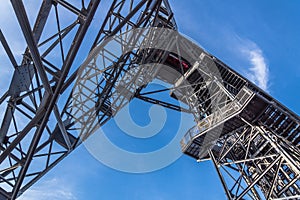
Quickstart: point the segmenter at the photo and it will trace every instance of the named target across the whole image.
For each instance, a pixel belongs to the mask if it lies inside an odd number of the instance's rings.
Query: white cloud
[[[269,74],[269,70],[262,52],[260,49],[256,49],[252,50],[249,50],[248,53],[249,59],[251,63],[251,66],[249,70],[250,72],[248,75],[250,80],[257,84],[259,87],[266,91],[268,91]]]
[[[46,181],[41,182],[35,186],[32,187],[23,194],[17,199],[20,200],[54,200],[52,199],[59,200],[75,200],[77,199],[73,193],[74,193],[70,185],[62,182],[66,182],[60,179],[54,178],[51,179]]]
[[[231,40],[235,47],[236,46],[234,53],[237,53],[241,63],[244,63],[241,65],[245,66],[242,70],[242,72],[247,78],[258,86],[262,89],[268,92],[269,86],[269,68],[267,63],[267,59],[266,59],[262,50],[256,43],[250,40],[241,38],[235,34],[232,35],[236,36]]]

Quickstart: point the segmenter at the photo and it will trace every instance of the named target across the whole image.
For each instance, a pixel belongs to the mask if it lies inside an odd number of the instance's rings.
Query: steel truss
[[[294,199],[299,198],[300,187],[299,182],[299,156],[291,155],[289,151],[289,145],[277,138],[260,126],[252,126],[249,124],[239,130],[237,130],[229,136],[217,141],[217,146],[223,148],[218,150],[214,149],[209,152],[211,158],[222,180],[228,196],[232,199],[243,199],[245,195],[251,198],[249,199],[261,199],[261,192],[263,193],[266,199],[276,199],[285,198]]]
[[[222,84],[223,93],[232,96],[226,104],[208,113],[204,118],[200,118],[197,125],[189,130],[184,137],[181,142],[183,152],[199,161],[212,160],[226,193],[228,199],[298,199],[300,196],[300,144],[299,117],[283,106],[271,97],[265,93],[217,59],[208,55],[206,61],[196,67],[198,71],[203,70],[208,65],[215,65],[218,69],[222,78],[219,80]],[[194,92],[194,98],[198,99],[204,94],[203,89],[200,93]],[[186,100],[195,103],[195,100]],[[189,80],[189,74],[185,74]]]
[[[175,29],[176,27],[168,2],[164,0],[153,1],[149,0],[134,1],[114,0],[108,10],[104,4],[100,10],[99,7],[100,0],[82,1],[71,3],[64,0],[43,0],[32,30],[27,15],[28,11],[26,11],[22,1],[12,0],[11,2],[27,45],[21,64],[17,63],[7,41],[4,36],[6,32],[0,34],[1,41],[14,69],[13,77],[7,92],[1,96],[1,105],[7,104],[6,109],[2,122],[0,132],[1,153],[0,158],[1,167],[0,172],[0,199],[14,199],[20,195],[70,153],[81,143],[83,138],[76,131],[75,120],[69,106],[75,104],[72,97],[72,90],[81,63],[91,50],[108,37],[131,29],[140,27],[161,26]],[[103,12],[106,9],[107,15],[102,21],[92,22],[98,12]],[[115,71],[110,74],[112,81]],[[94,23],[92,29],[90,23]],[[104,117],[110,117],[106,113]],[[105,91],[109,92],[110,88]]]
[[[166,0],[145,0],[135,1],[115,0],[111,3],[103,20],[92,25],[99,9],[100,0],[82,1],[73,4],[63,0],[44,0],[32,30],[22,1],[11,0],[17,18],[27,44],[21,64],[17,63],[2,32],[0,32],[0,40],[14,69],[13,78],[7,91],[0,99],[0,103],[7,106],[0,129],[1,154],[0,159],[0,199],[15,199],[70,153],[98,127],[105,123],[133,98],[138,98],[147,102],[161,105],[174,110],[193,113],[197,125],[188,132],[181,143],[183,152],[201,161],[211,159],[214,164],[229,199],[240,199],[248,197],[254,199],[298,198],[299,194],[299,166],[300,128],[299,117],[213,56],[185,39],[177,40],[170,31],[162,32],[157,29],[147,32],[140,31],[135,34],[127,34],[132,30],[138,28],[161,27],[171,30],[177,29],[170,6]],[[172,85],[164,91],[171,90],[171,96],[188,105],[184,108],[149,96],[162,91],[144,92],[143,90],[155,77]],[[105,46],[112,35],[116,44],[132,48],[123,50],[121,56]],[[90,53],[91,57],[80,67],[82,60]],[[173,52],[161,51],[167,46]],[[170,69],[163,68],[158,64],[169,65]],[[154,45],[152,41],[165,41]],[[53,15],[56,29],[53,28]],[[149,67],[138,67],[142,65]]]

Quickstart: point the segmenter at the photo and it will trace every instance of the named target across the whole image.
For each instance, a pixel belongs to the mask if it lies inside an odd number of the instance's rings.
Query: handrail
[[[254,93],[248,88],[245,85],[235,97],[234,100],[221,108],[219,108],[214,112],[210,115],[201,120],[198,124],[188,130],[186,134],[184,136],[180,143],[183,150],[184,149],[185,149],[188,144],[196,138],[205,133],[210,129],[214,128],[226,119],[234,116],[240,112],[242,111],[242,110],[248,103],[252,98]]]

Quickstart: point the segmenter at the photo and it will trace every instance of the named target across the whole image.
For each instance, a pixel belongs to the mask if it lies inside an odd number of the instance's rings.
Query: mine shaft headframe
[[[41,1],[41,5],[34,25],[30,24],[27,15],[31,10],[26,10],[22,1],[12,0],[12,5],[27,46],[21,62],[17,64],[14,53],[10,48],[10,42],[5,39],[5,30],[1,30],[0,40],[14,69],[12,79],[6,92],[0,97],[0,104],[6,106],[5,114],[1,122],[0,135],[1,150],[0,159],[0,199],[15,199],[42,177],[81,143],[78,133],[74,130],[76,127],[70,111],[73,103],[70,92],[74,84],[78,69],[84,57],[88,55],[87,49],[91,50],[106,38],[114,34],[129,30],[134,28],[155,26],[176,29],[176,25],[169,5],[166,0],[159,0],[155,1],[147,0],[134,1],[114,0],[107,11],[107,15],[101,23],[94,22],[96,12],[98,13],[100,0],[79,1],[72,4],[64,0],[49,0]],[[100,14],[107,8],[103,7]],[[91,23],[96,27],[90,28]]]

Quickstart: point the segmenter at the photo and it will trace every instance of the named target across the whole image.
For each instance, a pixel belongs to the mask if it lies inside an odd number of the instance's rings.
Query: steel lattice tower
[[[103,125],[120,109],[133,98],[160,105],[174,110],[193,113],[197,124],[185,136],[181,143],[183,152],[195,158],[199,161],[210,159],[214,164],[229,199],[242,199],[247,197],[253,199],[297,198],[300,194],[299,178],[300,174],[300,126],[299,117],[216,58],[203,50],[184,40],[178,41],[173,45],[187,49],[199,49],[195,52],[189,51],[173,54],[155,49],[149,49],[142,51],[131,51],[119,58],[106,50],[99,55],[106,59],[113,58],[114,66],[104,66],[104,71],[94,71],[94,64],[89,64],[86,72],[92,77],[89,82],[97,86],[97,91],[89,92],[95,96],[86,96],[80,103],[74,96],[74,91],[80,95],[87,87],[88,82],[75,83],[77,77],[81,75],[80,67],[82,60],[108,37],[123,33],[136,28],[160,27],[176,31],[177,27],[168,0],[127,0],[113,0],[105,14],[101,10],[100,0],[83,1],[71,3],[64,0],[43,0],[33,26],[28,19],[28,12],[21,1],[10,0],[27,44],[21,63],[17,63],[9,43],[5,38],[5,30],[0,32],[0,40],[14,69],[11,82],[6,92],[1,96],[0,104],[6,106],[0,129],[0,167],[0,199],[15,199],[82,143],[92,132],[97,125]],[[171,96],[188,105],[187,109],[149,97],[142,93],[143,86],[134,78],[152,79],[146,75],[156,71],[159,75],[160,79],[173,84]],[[146,69],[138,68],[132,76],[124,76],[125,73],[138,64],[137,59],[145,64],[155,61],[177,69],[184,78],[168,77],[168,70]],[[77,133],[78,124],[82,126],[82,119],[87,116],[92,118],[90,124],[86,124],[83,132]],[[93,105],[97,116],[91,116],[87,105]],[[191,61],[186,62],[178,55],[191,56]],[[92,21],[98,13],[102,17],[101,22]],[[192,85],[193,90],[187,90],[185,85]],[[103,78],[97,78],[98,73],[104,73]],[[128,91],[120,95],[120,89]],[[90,23],[98,23],[97,28]],[[182,65],[188,63],[187,69]]]

